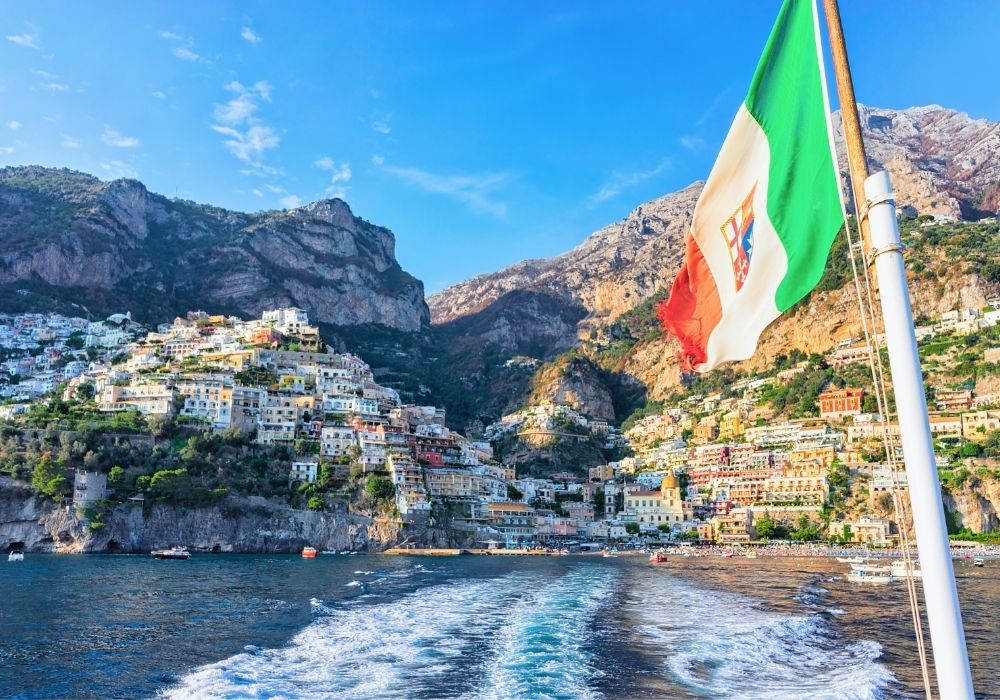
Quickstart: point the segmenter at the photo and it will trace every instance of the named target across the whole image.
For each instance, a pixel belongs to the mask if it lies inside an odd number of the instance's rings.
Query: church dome
[[[668,489],[679,488],[679,482],[677,478],[674,474],[669,474],[664,477],[661,483],[661,489]]]

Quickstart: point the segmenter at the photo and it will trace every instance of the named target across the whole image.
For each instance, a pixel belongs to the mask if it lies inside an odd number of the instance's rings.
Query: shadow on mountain
[[[563,296],[530,290],[515,290],[505,294],[479,311],[437,326],[438,332],[460,344],[465,350],[475,354],[475,350],[493,344],[510,353],[538,359],[547,359],[574,346],[577,340],[577,325],[587,314],[587,310],[577,301]]]

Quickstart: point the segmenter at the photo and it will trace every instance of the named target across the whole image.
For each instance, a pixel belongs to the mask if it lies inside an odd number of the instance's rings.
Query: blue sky
[[[138,177],[153,191],[246,211],[286,207],[328,196],[343,196],[357,214],[396,232],[398,259],[433,292],[477,273],[492,271],[527,257],[546,257],[569,249],[594,230],[623,216],[638,204],[705,177],[743,95],[779,5],[778,0],[694,2],[295,2],[40,2],[0,4],[0,164],[37,164],[76,168],[104,178]],[[886,3],[841,0],[859,100],[888,108],[939,103],[981,118],[1000,119],[1000,95],[995,84],[1000,3],[967,1]]]

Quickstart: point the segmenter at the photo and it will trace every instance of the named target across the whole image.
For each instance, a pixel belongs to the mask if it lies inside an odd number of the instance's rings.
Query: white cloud
[[[213,125],[212,129],[221,134],[228,137],[223,143],[227,149],[240,160],[252,165],[257,164],[260,158],[266,151],[276,148],[280,143],[280,139],[270,126],[254,125],[242,132],[231,127]]]
[[[158,90],[152,92],[151,95],[152,96],[156,98],[161,100],[165,100],[168,96],[163,92]]]
[[[104,171],[113,179],[125,178],[138,179],[138,172],[130,165],[120,160],[113,160],[109,162],[100,164],[100,168]]]
[[[386,170],[408,184],[430,193],[442,194],[465,203],[474,211],[501,217],[507,213],[507,204],[495,201],[489,196],[489,192],[510,178],[507,173],[489,173],[469,175],[442,175],[415,168],[387,167]]]
[[[187,47],[183,46],[173,47],[171,51],[174,56],[182,60],[190,62],[195,62],[201,60],[202,57]]]
[[[178,44],[171,49],[171,53],[178,59],[189,62],[195,62],[202,61],[208,63],[209,61],[197,53],[193,49],[194,43],[191,38],[169,31],[157,31],[159,37],[167,41]]]
[[[385,160],[384,156],[379,155],[374,153],[371,158],[372,163],[377,166],[381,166],[384,164]]]
[[[133,148],[141,144],[138,138],[124,135],[115,129],[106,128],[101,136],[101,140],[106,144],[114,147],[123,148]]]
[[[284,208],[289,209],[293,209],[301,206],[302,202],[300,198],[296,195],[289,195],[284,197],[279,200],[279,204]]]
[[[0,148],[0,153],[5,154],[9,154],[14,152],[15,150],[13,147],[5,146],[1,147]]]
[[[349,188],[345,185],[351,180],[353,175],[350,164],[346,162],[339,164],[330,157],[324,156],[315,161],[315,166],[320,169],[330,172],[330,182],[326,190],[327,196],[345,199]]]
[[[216,123],[211,125],[211,129],[227,138],[222,143],[232,154],[250,167],[241,171],[245,174],[278,174],[278,170],[262,163],[262,157],[267,151],[277,148],[280,144],[280,138],[274,129],[257,117],[261,102],[271,102],[271,85],[264,81],[259,81],[248,87],[236,81],[232,81],[223,87],[236,96],[222,104],[215,104],[213,111],[213,117]]]
[[[15,130],[19,129],[22,125],[20,121],[14,120],[10,120],[7,125],[10,130]]]
[[[264,185],[265,189],[272,193],[277,194],[285,193],[286,191],[284,188],[268,183]]]
[[[377,110],[375,115],[378,115],[371,124],[372,130],[383,135],[388,135],[392,130],[391,122],[393,117],[393,113],[386,113],[380,114]]]
[[[68,92],[70,89],[69,85],[65,83],[55,82],[45,83],[40,84],[40,87],[51,92]]]
[[[58,77],[58,75],[47,71],[41,70],[32,70],[31,73],[41,78],[45,81],[55,81]]]
[[[39,30],[35,26],[28,24],[28,30],[20,34],[7,35],[6,39],[11,42],[22,47],[34,50],[41,51],[40,36]]]
[[[82,147],[80,141],[73,137],[62,133],[61,138],[62,138],[61,145],[65,148],[74,149],[78,149]]]
[[[692,151],[699,151],[705,144],[704,140],[700,137],[688,136],[683,136],[679,139],[681,144],[685,149]]]
[[[241,37],[252,45],[256,45],[261,43],[262,39],[250,26],[244,26],[241,32]]]
[[[672,163],[667,158],[650,170],[625,173],[614,171],[606,182],[592,195],[587,199],[587,204],[592,207],[617,197],[623,191],[659,175],[669,168]]]
[[[253,188],[252,190],[251,188],[251,193],[255,196],[259,198],[264,196],[264,194],[261,190],[257,188]]]

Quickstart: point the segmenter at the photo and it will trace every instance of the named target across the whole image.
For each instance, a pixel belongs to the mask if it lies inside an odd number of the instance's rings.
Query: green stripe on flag
[[[822,276],[832,242],[843,221],[837,177],[830,148],[813,17],[813,0],[785,0],[754,75],[746,101],[747,108],[767,135],[770,153],[767,211],[788,256],[788,271],[778,287],[774,303],[783,313],[814,288]]]

